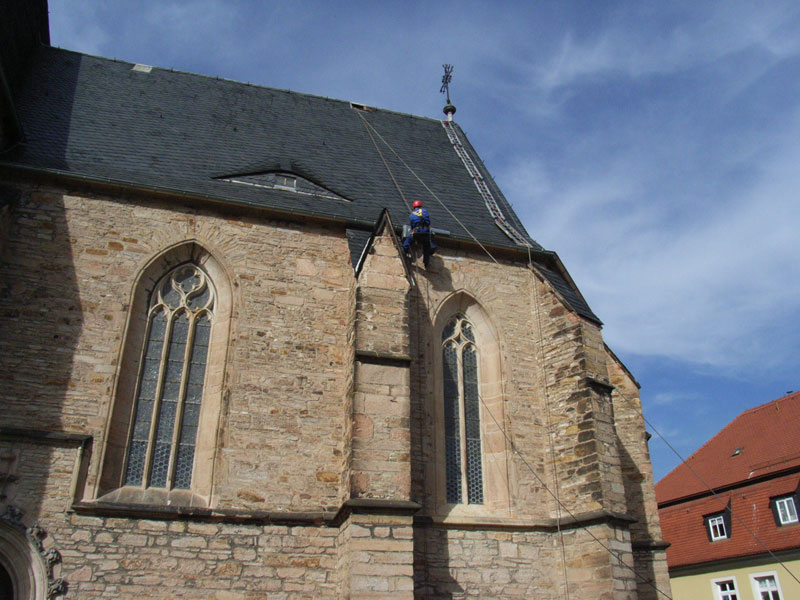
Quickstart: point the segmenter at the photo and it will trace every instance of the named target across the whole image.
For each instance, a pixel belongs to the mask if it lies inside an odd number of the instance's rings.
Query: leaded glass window
[[[444,410],[446,491],[447,502],[451,504],[484,504],[483,487],[478,362],[479,358],[472,326],[462,315],[454,317],[445,327],[442,334],[443,389]]]
[[[123,485],[171,489],[190,489],[215,297],[213,285],[203,270],[193,264],[185,264],[169,272],[155,287],[151,295],[147,317],[147,329],[136,393],[136,402],[126,458]]]

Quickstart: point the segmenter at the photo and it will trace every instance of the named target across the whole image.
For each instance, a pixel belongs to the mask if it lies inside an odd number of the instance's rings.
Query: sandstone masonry
[[[315,599],[530,598],[553,600],[565,597],[628,600],[658,597],[653,587],[669,590],[636,382],[604,344],[599,326],[575,313],[526,257],[499,252],[495,263],[476,247],[443,243],[428,269],[403,259],[389,214],[382,215],[358,272],[354,273],[344,226],[331,221],[291,218],[264,211],[187,204],[180,199],[55,182],[42,184],[7,174],[2,184],[19,191],[18,201],[1,210],[0,245],[0,485],[0,533],[23,536],[34,527],[43,531],[42,549],[31,552],[55,598]],[[209,484],[184,503],[129,502],[109,489],[122,468],[113,462],[114,426],[128,380],[135,383],[139,357],[129,364],[125,348],[137,331],[136,288],[154,265],[213,257],[218,290],[229,290],[227,339],[209,354],[209,372],[218,375],[218,420],[201,426],[208,450],[194,465]],[[442,372],[442,332],[455,314],[464,315],[474,327],[479,357],[480,412],[484,503],[447,503]]]

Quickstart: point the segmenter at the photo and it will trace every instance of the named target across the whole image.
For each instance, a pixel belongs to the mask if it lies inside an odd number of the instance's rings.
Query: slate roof
[[[226,203],[262,207],[296,214],[338,219],[354,230],[372,231],[375,216],[386,208],[396,226],[406,222],[408,209],[392,178],[396,181],[408,203],[421,198],[430,212],[435,227],[450,231],[452,238],[468,240],[473,236],[487,245],[521,248],[497,226],[465,165],[456,152],[441,121],[378,109],[358,110],[349,102],[159,68],[141,69],[131,64],[42,45],[29,60],[27,73],[14,95],[26,142],[0,158],[4,162],[99,181],[207,198]],[[530,237],[457,123],[455,130],[509,224],[522,234],[549,267],[548,253]],[[583,299],[556,270],[548,270],[546,276],[579,314],[600,323]],[[297,174],[307,190],[326,190],[329,194],[300,193],[263,184],[278,171]],[[404,161],[466,227],[469,232],[435,200],[398,157]],[[364,236],[348,234],[351,247]]]
[[[761,477],[784,470],[800,467],[800,392],[795,392],[742,413],[693,454],[686,461],[710,487],[716,489]],[[656,493],[659,504],[706,492],[707,488],[694,476],[686,465],[681,464],[659,481],[656,485]],[[742,449],[735,455],[737,448]]]
[[[23,151],[12,157],[16,163],[94,178],[202,195],[229,202],[268,207],[308,215],[321,215],[371,227],[373,217],[386,207],[397,225],[406,221],[408,212],[362,120],[362,116],[483,243],[510,246],[515,245],[493,222],[461,159],[456,155],[440,121],[383,110],[358,111],[348,102],[152,67],[149,73],[134,70],[132,64],[44,46],[34,57],[29,74],[18,94],[17,107],[28,142]],[[433,198],[380,140],[376,140],[408,202],[421,198],[435,219],[435,226],[450,230],[454,237],[468,239],[469,235]],[[343,197],[344,201],[224,181],[225,176],[253,174],[278,170],[294,172]],[[525,230],[499,189],[492,182],[493,193],[506,216],[519,231]],[[492,180],[472,148],[465,144],[487,180]],[[542,248],[530,239],[535,250]]]

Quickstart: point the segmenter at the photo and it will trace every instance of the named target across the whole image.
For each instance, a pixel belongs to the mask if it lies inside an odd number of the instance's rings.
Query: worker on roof
[[[411,256],[411,244],[416,241],[421,244],[423,249],[423,261],[426,269],[429,263],[430,257],[436,251],[438,247],[433,240],[430,226],[431,222],[429,213],[422,205],[420,200],[413,201],[413,209],[409,216],[409,222],[411,230],[410,234],[403,239],[403,249],[407,256]]]

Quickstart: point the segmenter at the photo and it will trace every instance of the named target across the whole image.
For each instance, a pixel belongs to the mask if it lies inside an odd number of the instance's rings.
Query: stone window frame
[[[87,493],[97,501],[133,504],[207,507],[213,505],[214,466],[216,462],[217,440],[221,416],[224,372],[229,341],[233,303],[230,273],[205,247],[195,240],[177,244],[161,252],[142,268],[133,284],[123,342],[115,378],[114,395],[106,426],[106,435],[96,486]],[[183,264],[192,264],[203,270],[215,289],[215,306],[208,351],[191,486],[189,490],[149,488],[123,485],[125,472],[124,467],[136,403],[135,398],[147,329],[150,299],[156,285],[170,272]]]
[[[454,384],[450,401],[455,405],[454,416],[448,420],[448,395],[443,393],[445,432],[446,492],[448,503],[477,505],[484,504],[482,429],[480,415],[480,394],[475,395],[468,392],[468,388],[472,388],[475,393],[480,382],[478,368],[481,358],[480,350],[475,340],[470,321],[462,313],[456,313],[448,321],[443,332],[439,350],[443,355],[448,355],[448,349],[453,350],[450,354],[455,361],[454,370]],[[477,444],[470,448],[470,431],[469,416],[470,410],[469,405],[478,408],[478,435]],[[471,361],[475,367],[474,386],[468,384],[466,363],[468,355],[472,357]],[[457,449],[447,442],[448,425],[455,425],[455,441],[459,442]],[[458,496],[459,501],[453,502],[450,495]],[[445,391],[448,386],[444,385],[446,378],[442,378]],[[443,358],[443,367],[448,361]],[[458,469],[450,469],[457,465]]]
[[[24,534],[0,520],[0,564],[10,576],[14,591],[13,600],[44,600],[49,597],[47,568],[39,554]]]
[[[452,294],[442,302],[436,312],[432,332],[434,395],[433,426],[433,441],[435,461],[433,483],[434,515],[448,519],[487,519],[511,516],[507,444],[503,431],[498,428],[496,423],[505,424],[505,413],[503,392],[501,348],[499,335],[487,312],[473,296],[463,290]],[[479,357],[478,376],[480,400],[481,449],[484,497],[482,504],[451,504],[447,502],[446,483],[446,468],[442,341],[442,332],[455,315],[461,315],[471,324]]]
[[[147,329],[139,372],[134,411],[134,433],[128,441],[124,471],[124,485],[143,488],[190,489],[199,421],[207,362],[208,338],[204,344],[198,342],[209,335],[215,321],[214,309],[216,294],[212,281],[201,267],[189,262],[177,266],[162,277],[152,294],[148,309]],[[146,380],[151,382],[150,410],[141,410],[144,402],[142,395]],[[157,367],[145,377],[148,362]],[[168,440],[162,440],[162,430],[168,431]],[[137,444],[140,452],[133,452]]]

